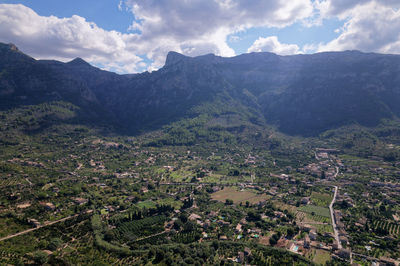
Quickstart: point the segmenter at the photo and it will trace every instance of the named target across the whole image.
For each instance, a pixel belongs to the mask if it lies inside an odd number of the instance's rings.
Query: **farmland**
[[[330,203],[332,200],[332,196],[328,194],[315,192],[312,192],[311,197],[311,201],[314,205],[322,207],[328,207]]]
[[[270,198],[271,197],[265,194],[258,194],[254,192],[247,190],[242,191],[238,191],[236,187],[225,187],[224,189],[214,193],[211,196],[213,200],[215,200],[223,202],[228,199],[232,200],[235,204],[242,203],[243,203],[247,201],[250,203],[254,204],[264,200],[266,200]]]
[[[400,225],[392,222],[379,220],[375,220],[373,224],[374,227],[373,227],[375,231],[382,232],[387,232],[392,235],[400,235]]]
[[[329,209],[324,207],[317,206],[311,205],[308,205],[297,208],[299,209],[297,210],[303,212],[310,214],[314,216],[315,215],[323,217],[325,217],[329,218],[330,216]]]
[[[251,147],[221,143],[208,146],[153,146],[149,144],[155,136],[132,137],[118,136],[103,137],[82,126],[54,128],[50,132],[29,136],[29,140],[15,140],[12,145],[5,141],[0,168],[5,173],[0,182],[0,237],[29,229],[41,224],[91,210],[91,215],[37,230],[0,243],[0,264],[34,263],[49,249],[52,253],[45,255],[50,263],[61,265],[117,265],[176,264],[180,265],[200,263],[210,265],[233,262],[246,246],[262,262],[278,262],[283,257],[290,266],[302,260],[290,253],[279,253],[295,245],[301,247],[309,242],[309,247],[299,248],[297,253],[317,263],[324,263],[331,257],[339,256],[333,248],[335,240],[332,236],[332,223],[327,207],[332,199],[332,185],[340,187],[334,208],[337,219],[341,224],[341,237],[345,246],[360,254],[398,258],[399,212],[396,188],[397,168],[394,163],[375,161],[370,171],[379,172],[379,178],[370,184],[370,178],[355,158],[330,155],[328,162],[317,161],[308,150],[301,148],[293,141],[288,148],[284,141],[272,150],[257,146]],[[330,175],[333,165],[342,165],[336,181]],[[332,253],[313,251],[321,245]],[[319,178],[317,174],[320,169],[326,172],[326,179]],[[256,263],[246,256],[245,263]],[[302,265],[311,265],[310,260]],[[369,252],[365,246],[372,246]],[[58,147],[64,147],[62,153]]]
[[[331,259],[330,257],[330,253],[326,251],[318,249],[317,249],[313,251],[313,262],[318,263],[316,264],[324,265]]]

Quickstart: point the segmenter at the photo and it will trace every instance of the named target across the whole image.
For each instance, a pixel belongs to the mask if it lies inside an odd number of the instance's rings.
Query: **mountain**
[[[400,56],[357,52],[359,51],[330,52],[307,55],[279,56],[271,53],[251,53],[229,58],[219,57],[211,54],[195,57],[188,57],[172,51],[167,56],[165,66],[157,71],[130,75],[121,75],[101,70],[78,58],[66,63],[49,60],[36,60],[24,54],[11,44],[0,44],[0,110],[6,110],[23,105],[32,105],[55,101],[64,101],[79,107],[79,120],[94,123],[111,124],[117,129],[130,134],[156,129],[184,119],[193,119],[200,116],[204,117],[202,126],[211,127],[235,128],[275,126],[281,131],[290,135],[312,136],[344,125],[357,124],[370,127],[378,125],[382,119],[396,119],[400,114]]]

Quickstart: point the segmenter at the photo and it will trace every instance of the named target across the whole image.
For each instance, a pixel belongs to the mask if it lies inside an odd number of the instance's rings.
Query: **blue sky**
[[[29,0],[24,1],[12,0],[0,0],[0,42],[14,42],[21,50],[38,59],[52,59],[67,61],[79,56],[94,65],[109,70],[121,73],[129,73],[155,70],[163,66],[167,52],[172,50],[191,56],[212,53],[222,56],[233,56],[248,52],[259,52],[266,51],[284,55],[303,53],[312,53],[324,51],[359,50],[366,52],[400,53],[400,1],[390,0],[295,0],[287,1],[271,0],[259,1],[237,0],[115,0],[87,1]]]
[[[114,30],[122,32],[126,32],[132,22],[133,14],[125,9],[119,11],[119,2],[114,0],[70,0],[66,1],[52,0],[28,0],[24,1],[6,0],[0,0],[0,3],[17,4],[17,3],[22,4],[34,10],[39,16],[50,16],[52,15],[61,18],[66,17],[70,17],[73,15],[78,15],[85,18],[89,21],[95,22],[100,27],[106,30]]]

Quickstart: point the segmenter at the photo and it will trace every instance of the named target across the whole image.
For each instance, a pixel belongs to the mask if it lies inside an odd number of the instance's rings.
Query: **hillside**
[[[275,126],[281,131],[290,135],[312,136],[345,125],[357,124],[370,127],[378,125],[383,118],[396,119],[400,113],[400,108],[397,104],[400,100],[400,57],[395,55],[367,54],[355,51],[323,53],[310,55],[280,56],[269,53],[252,53],[229,58],[218,57],[211,54],[192,58],[173,52],[169,53],[164,67],[157,71],[131,75],[120,75],[95,68],[79,58],[67,63],[45,60],[36,60],[24,54],[12,45],[0,44],[0,109],[5,110],[22,105],[32,105],[54,101],[66,101],[79,107],[80,111],[77,120],[111,125],[121,132],[132,134],[160,128],[173,122],[206,114],[206,122],[223,126],[230,121],[239,121],[238,126]]]
[[[121,75],[97,69],[78,57],[68,63],[33,59],[12,45],[0,44],[0,265],[233,265],[239,264],[267,265],[341,265],[350,261],[349,252],[356,263],[366,260],[383,262],[400,257],[400,211],[399,182],[400,168],[399,74],[399,56],[367,54],[354,51],[308,55],[280,56],[269,53],[253,53],[225,59],[211,54],[192,58],[173,52],[169,53],[164,67],[151,73]]]

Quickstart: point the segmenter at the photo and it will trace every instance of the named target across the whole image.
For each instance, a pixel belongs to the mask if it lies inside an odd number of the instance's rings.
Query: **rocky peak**
[[[9,44],[8,45],[10,50],[15,51],[19,51],[19,50],[15,44],[11,43]]]
[[[172,51],[170,51],[167,55],[165,65],[166,66],[172,65],[183,60],[187,58],[187,56],[185,56],[179,53]]]
[[[74,66],[91,66],[91,65],[81,58],[78,57],[69,62],[67,64]]]

